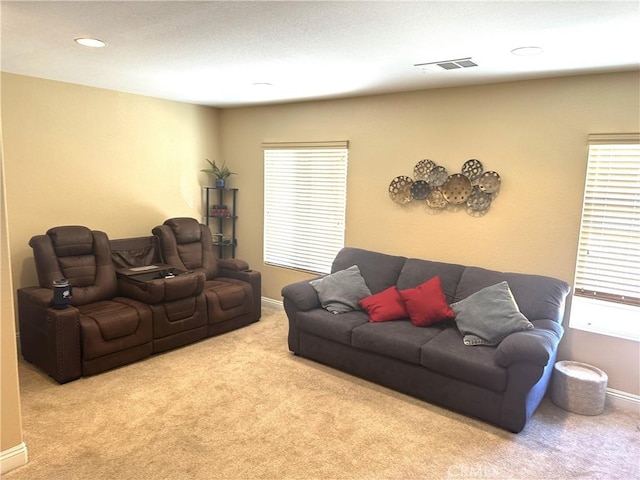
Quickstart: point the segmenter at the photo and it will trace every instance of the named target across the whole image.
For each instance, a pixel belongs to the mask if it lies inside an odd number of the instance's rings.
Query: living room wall
[[[239,256],[262,271],[264,296],[281,300],[280,291],[285,284],[310,277],[303,273],[262,264],[263,186],[262,142],[342,140],[350,141],[346,231],[346,244],[401,255],[509,271],[550,275],[572,283],[587,157],[587,134],[640,131],[639,74],[635,72],[548,79],[284,105],[229,109],[221,111],[222,158],[241,174],[234,180],[240,188]],[[480,159],[487,170],[495,170],[503,177],[501,192],[485,216],[474,218],[463,212],[434,212],[419,204],[399,205],[390,200],[386,189],[396,175],[413,175],[414,164],[427,157],[452,172],[459,172],[463,163],[470,158]],[[603,368],[609,375],[609,387],[640,395],[639,343],[570,329],[565,321],[566,334],[559,353],[562,358],[586,362]]]
[[[28,243],[30,237],[58,225],[83,225],[106,232],[111,239],[150,235],[153,227],[174,216],[191,216],[199,219],[202,199],[201,186],[211,181],[200,169],[206,167],[205,158],[219,157],[219,111],[212,108],[34,78],[2,73],[2,108],[8,215],[15,288],[38,283],[32,253]]]

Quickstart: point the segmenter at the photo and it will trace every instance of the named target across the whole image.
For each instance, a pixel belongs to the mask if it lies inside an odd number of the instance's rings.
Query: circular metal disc
[[[411,192],[413,199],[418,200],[424,200],[430,192],[430,188],[427,182],[423,180],[417,180],[412,184],[411,188]]]
[[[431,160],[427,159],[423,159],[416,164],[414,168],[414,177],[418,180],[427,180],[429,174],[433,168],[436,164]]]
[[[429,207],[435,209],[443,209],[447,206],[447,202],[443,196],[442,192],[438,189],[432,189],[426,199],[426,202]]]
[[[434,166],[429,173],[427,180],[431,188],[442,186],[446,181],[448,177],[448,172],[444,167],[440,166]]]
[[[389,186],[389,194],[392,200],[397,203],[402,204],[406,204],[412,200],[411,188],[414,180],[407,176],[398,176],[393,179]]]
[[[464,203],[472,192],[472,186],[469,178],[462,174],[454,174],[449,176],[447,180],[442,187],[442,194],[445,200],[451,204],[460,204]]]
[[[500,187],[501,179],[498,173],[493,171],[486,172],[480,177],[478,185],[481,190],[486,193],[494,193],[498,191]]]
[[[483,172],[483,165],[479,160],[475,159],[470,159],[463,164],[462,169],[462,174],[469,178],[470,181],[473,182],[479,179]]]
[[[471,195],[467,199],[466,204],[469,209],[474,212],[482,212],[488,209],[491,204],[492,199],[490,194],[484,193],[478,186],[474,186]]]

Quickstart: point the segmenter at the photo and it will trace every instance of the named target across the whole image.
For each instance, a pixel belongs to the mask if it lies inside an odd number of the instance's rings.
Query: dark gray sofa
[[[562,322],[566,297],[570,289],[566,282],[543,276],[499,272],[478,268],[389,255],[355,248],[343,248],[333,262],[332,273],[357,264],[369,289],[374,294],[394,285],[400,290],[414,287],[437,275],[448,303],[454,303],[488,286],[507,281],[520,310],[534,325],[533,329],[512,333],[494,347],[465,345],[455,322],[451,320],[425,327],[416,327],[407,319],[378,323],[371,323],[366,312],[357,310],[335,315],[322,308],[317,293],[308,281],[298,282],[284,287],[282,291],[284,307],[289,320],[288,344],[292,352],[415,397],[485,421],[515,433],[520,432],[543,398],[554,366],[558,345],[563,334]]]

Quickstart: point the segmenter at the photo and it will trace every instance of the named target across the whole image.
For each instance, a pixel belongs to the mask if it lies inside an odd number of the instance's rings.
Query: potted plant
[[[215,160],[214,161],[206,160],[209,164],[211,168],[200,170],[203,172],[213,176],[216,178],[215,187],[218,188],[225,188],[226,184],[226,179],[231,175],[237,174],[235,172],[231,172],[224,162],[220,167],[218,167]]]

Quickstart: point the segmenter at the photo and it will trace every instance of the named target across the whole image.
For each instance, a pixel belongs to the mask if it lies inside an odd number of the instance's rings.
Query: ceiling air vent
[[[471,60],[471,57],[462,58],[449,60],[445,60],[433,62],[429,62],[416,64],[414,66],[422,68],[431,67],[437,66],[445,70],[449,70],[474,67],[479,66]]]

